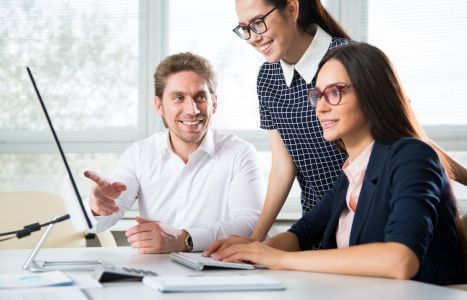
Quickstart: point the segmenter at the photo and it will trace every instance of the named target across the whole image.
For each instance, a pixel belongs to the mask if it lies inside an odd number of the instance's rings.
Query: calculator
[[[152,271],[139,269],[128,267],[121,267],[112,265],[104,264],[105,265],[100,265],[96,267],[92,275],[97,280],[102,283],[108,282],[123,281],[142,281],[145,276],[157,276],[157,273]]]

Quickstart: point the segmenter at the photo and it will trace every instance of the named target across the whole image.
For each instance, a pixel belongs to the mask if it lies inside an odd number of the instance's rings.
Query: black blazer
[[[456,212],[448,179],[436,153],[431,147],[419,140],[412,138],[402,138],[392,144],[386,145],[376,141],[373,147],[363,182],[351,230],[349,246],[377,242],[397,242],[408,246],[417,256],[420,262],[420,269],[412,279],[442,285],[464,282],[463,259],[461,254],[459,237],[455,223]],[[310,249],[312,244],[320,240],[323,249],[336,248],[336,232],[340,215],[346,205],[345,199],[348,186],[347,176],[342,172],[334,187],[308,215],[303,217],[288,230],[297,235],[302,249]]]

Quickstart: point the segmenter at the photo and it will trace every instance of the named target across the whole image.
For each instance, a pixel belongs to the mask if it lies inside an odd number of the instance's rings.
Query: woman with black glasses
[[[466,248],[462,226],[446,172],[452,168],[449,164],[441,161],[435,149],[425,142],[425,136],[412,111],[409,102],[387,57],[378,49],[367,44],[356,43],[336,48],[326,55],[319,67],[316,85],[309,93],[310,105],[314,106],[326,140],[335,143],[348,153],[348,158],[342,167],[342,171],[334,187],[312,211],[294,224],[288,232],[279,234],[263,243],[255,243],[233,245],[217,252],[213,257],[227,261],[241,260],[260,264],[269,268],[407,279],[443,285],[467,283]],[[322,250],[310,251],[314,243],[321,241]]]
[[[334,48],[351,43],[347,34],[326,11],[319,0],[236,0],[236,11],[240,23],[233,30],[239,37],[247,42],[263,55],[266,61],[260,69],[257,80],[257,92],[259,100],[261,128],[269,130],[269,139],[272,156],[272,162],[265,202],[259,221],[251,237],[233,237],[226,241],[217,241],[209,246],[205,254],[209,255],[219,249],[234,243],[263,240],[275,220],[287,197],[296,176],[301,189],[301,198],[302,214],[307,215],[333,186],[340,172],[341,167],[347,156],[334,145],[323,139],[322,131],[314,109],[307,101],[307,91],[314,86],[315,75],[320,61],[328,51]],[[454,162],[457,180],[467,184],[467,170]]]

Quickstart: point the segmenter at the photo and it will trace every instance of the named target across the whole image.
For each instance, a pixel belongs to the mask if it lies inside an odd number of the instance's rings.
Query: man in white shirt
[[[249,236],[256,224],[263,203],[265,187],[263,173],[252,145],[230,134],[225,134],[209,128],[212,117],[217,108],[216,83],[213,68],[205,58],[189,53],[180,53],[168,57],[158,65],[155,75],[155,106],[169,131],[157,133],[146,139],[133,144],[123,154],[112,176],[108,180],[88,170],[84,175],[96,183],[90,194],[89,205],[96,217],[97,223],[95,230],[99,232],[107,229],[118,221],[138,198],[140,217],[136,217],[137,224],[126,232],[129,243],[141,253],[167,253],[177,251],[202,251],[213,241],[233,235]]]

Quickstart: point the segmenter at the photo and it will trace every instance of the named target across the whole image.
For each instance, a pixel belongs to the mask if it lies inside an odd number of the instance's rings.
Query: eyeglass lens
[[[248,40],[251,36],[251,31],[255,32],[256,34],[260,34],[264,33],[268,30],[265,21],[264,21],[266,17],[272,13],[277,7],[273,7],[271,10],[262,17],[257,18],[253,20],[247,25],[238,25],[233,31],[241,38],[245,40]]]
[[[250,30],[258,34],[261,34],[267,31],[266,26],[263,20],[261,19],[257,19],[253,21],[247,26],[240,26],[234,31],[243,39],[248,39],[252,36]]]
[[[315,88],[311,90],[310,89],[309,96],[310,102],[315,108],[321,97],[324,97],[325,101],[329,103],[331,105],[338,105],[341,100],[342,91],[341,90],[347,86],[330,85],[323,90],[325,91],[320,92],[319,89]]]

